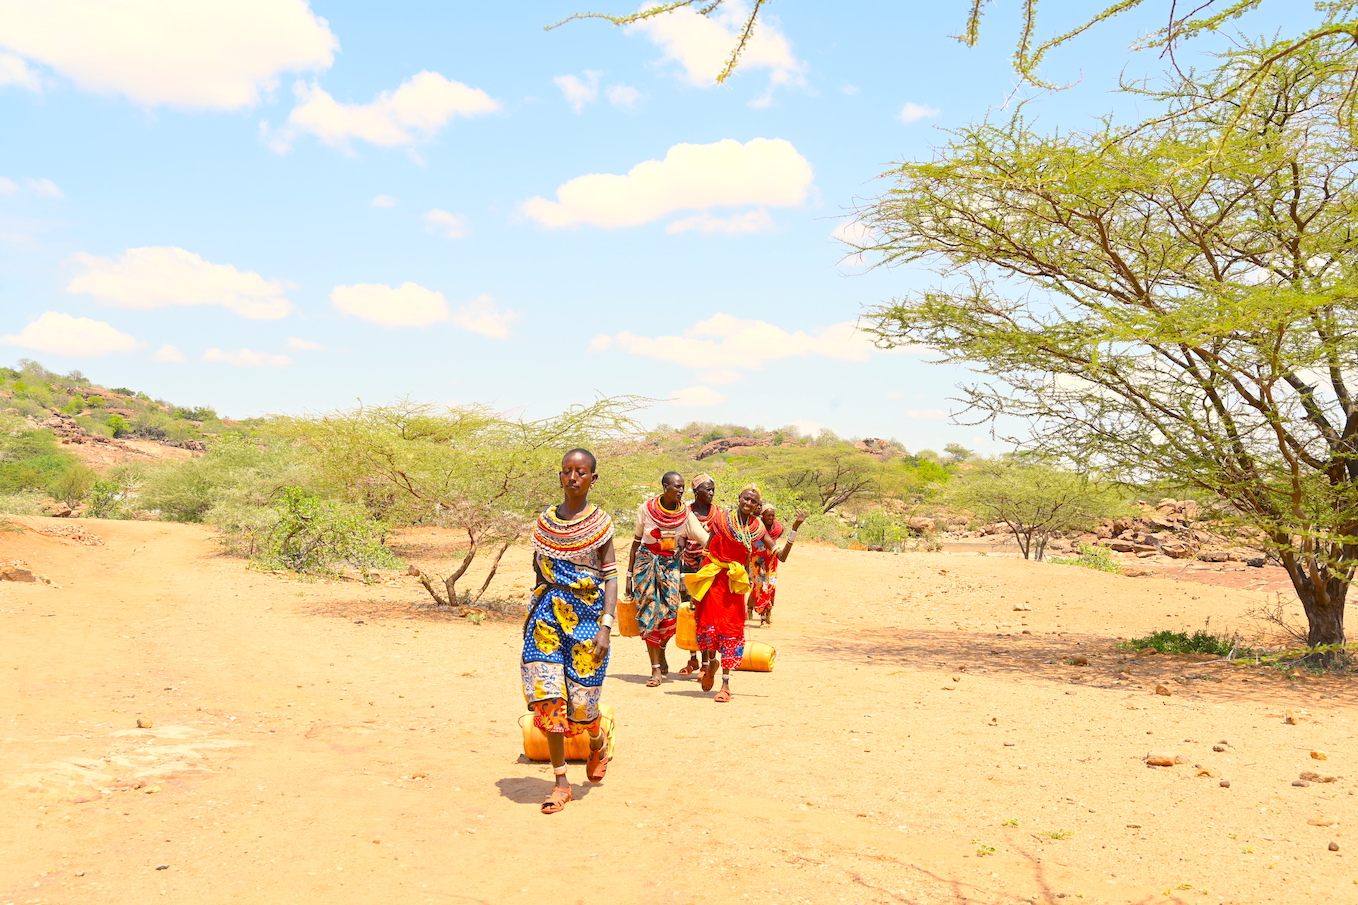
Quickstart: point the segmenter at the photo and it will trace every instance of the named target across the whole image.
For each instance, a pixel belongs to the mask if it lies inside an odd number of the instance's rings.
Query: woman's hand
[[[596,633],[593,649],[593,655],[596,663],[602,662],[609,650],[611,639],[611,632],[610,628],[601,625]]]
[[[808,514],[805,510],[799,509],[796,514],[792,528],[794,531],[799,530],[800,527],[808,517]]]
[[[628,598],[635,598],[634,583],[634,576],[630,572],[627,576],[625,593]]]

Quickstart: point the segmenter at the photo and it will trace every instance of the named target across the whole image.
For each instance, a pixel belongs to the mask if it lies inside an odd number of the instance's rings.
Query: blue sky
[[[995,450],[986,432],[947,419],[962,369],[929,365],[925,354],[875,351],[851,328],[863,308],[933,282],[925,269],[861,272],[832,235],[854,202],[885,190],[879,175],[895,161],[926,157],[944,128],[980,118],[1012,99],[1016,2],[1001,3],[987,15],[982,46],[970,50],[948,37],[962,28],[966,2],[825,4],[776,0],[744,64],[724,86],[711,84],[736,20],[701,21],[690,14],[627,30],[588,20],[547,32],[542,27],[590,5],[571,0],[510,3],[259,0],[0,0],[0,361],[24,357],[190,405],[211,404],[230,416],[319,411],[404,397],[549,414],[599,393],[656,397],[645,422],[717,421],[830,428],[845,436],[895,436],[914,450],[954,443]],[[1119,74],[1160,70],[1160,60],[1126,52],[1132,37],[1158,24],[1159,8],[1104,28],[1050,58],[1046,72],[1079,87],[1036,101],[1031,110],[1053,127],[1077,128],[1106,111],[1135,115],[1127,99],[1110,95]],[[1069,23],[1088,3],[1043,3],[1045,32]]]

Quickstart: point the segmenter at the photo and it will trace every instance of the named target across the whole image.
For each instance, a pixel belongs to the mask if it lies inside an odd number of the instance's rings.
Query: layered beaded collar
[[[539,553],[549,557],[560,558],[589,552],[603,545],[612,535],[612,520],[606,512],[589,503],[585,510],[573,520],[563,520],[557,516],[555,506],[548,508],[539,516],[532,535],[532,544]]]

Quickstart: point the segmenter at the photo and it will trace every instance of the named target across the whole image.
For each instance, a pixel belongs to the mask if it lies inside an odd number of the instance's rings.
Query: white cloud
[[[903,123],[912,123],[922,119],[937,117],[942,112],[938,109],[927,105],[922,105],[911,102],[907,102],[897,116]]]
[[[643,98],[642,93],[636,88],[626,85],[615,85],[607,88],[605,93],[610,103],[616,107],[628,110],[635,109]]]
[[[904,393],[900,391],[891,391],[886,394],[888,399],[899,400],[904,398]]]
[[[672,234],[687,231],[695,231],[705,234],[737,235],[774,230],[774,223],[766,210],[762,208],[726,217],[715,217],[705,212],[697,214],[668,223],[665,231]]]
[[[383,147],[407,146],[429,139],[455,118],[487,114],[501,109],[501,104],[479,89],[446,78],[437,72],[421,71],[393,91],[382,92],[373,102],[366,104],[342,104],[315,83],[298,82],[293,88],[298,102],[290,114],[286,125],[274,132],[266,124],[262,127],[267,142],[275,151],[286,152],[301,133],[310,133],[327,145],[344,148],[355,138]]]
[[[9,178],[0,177],[0,195],[14,195],[18,190],[18,184]]]
[[[706,386],[694,386],[677,391],[670,401],[673,405],[684,407],[704,407],[717,405],[725,401],[727,396]]]
[[[383,194],[379,194],[372,199],[371,206],[381,208],[394,208],[399,202],[395,197]]]
[[[948,417],[948,413],[943,409],[910,409],[905,412],[907,418],[925,420],[944,420]]]
[[[162,363],[170,363],[174,364],[183,363],[187,360],[185,355],[177,348],[169,344],[163,344],[152,356],[152,360]]]
[[[793,206],[805,202],[812,186],[813,172],[810,164],[787,140],[756,138],[744,144],[729,138],[712,144],[678,144],[671,147],[663,160],[649,160],[636,165],[626,174],[589,174],[572,179],[558,188],[556,202],[536,196],[522,204],[523,213],[550,229],[584,224],[607,228],[638,226],[678,211],[752,205]]]
[[[296,351],[323,351],[327,348],[322,344],[312,341],[294,337],[287,340],[286,346],[289,350]]]
[[[748,17],[749,7],[742,2],[731,2],[706,17],[688,7],[634,24],[630,29],[643,34],[663,50],[663,60],[676,62],[682,69],[682,79],[691,85],[703,87],[714,85],[737,43]],[[805,84],[806,64],[796,58],[786,37],[765,18],[761,18],[741,55],[736,75],[762,69],[769,72],[769,91],[755,103],[764,105],[775,88]]]
[[[407,281],[397,288],[379,284],[361,284],[335,287],[330,296],[332,304],[338,311],[382,326],[393,327],[405,326],[420,327],[447,321],[449,317],[449,307],[443,294]]]
[[[570,74],[555,77],[553,81],[561,91],[567,103],[576,114],[581,114],[585,106],[597,99],[599,91],[599,79],[603,72],[586,70],[583,78]]]
[[[467,331],[494,338],[508,338],[511,326],[522,318],[519,313],[500,308],[491,296],[483,295],[456,309],[451,309],[443,293],[407,281],[397,288],[379,284],[362,284],[336,287],[331,294],[332,305],[341,312],[385,327],[425,327],[440,323],[449,323]]]
[[[41,84],[37,74],[29,67],[22,57],[14,54],[0,52],[0,87],[13,85],[37,92],[41,90]]]
[[[471,234],[471,228],[468,220],[465,216],[448,212],[440,209],[431,209],[422,216],[428,232],[441,234],[448,238],[453,239],[465,238]]]
[[[234,111],[256,105],[263,93],[273,90],[281,73],[325,70],[331,65],[338,42],[325,20],[315,16],[304,0],[45,0],[0,0],[0,44],[30,61],[50,67],[90,92],[123,95],[139,105]]]
[[[848,96],[855,96],[860,92],[860,88],[850,83],[846,83],[841,86],[841,92]]]
[[[260,367],[279,368],[286,367],[292,364],[292,360],[288,356],[257,351],[245,348],[234,351],[227,351],[217,348],[208,348],[203,355],[203,361],[224,363],[239,367]]]
[[[449,319],[454,325],[471,332],[497,339],[507,339],[513,324],[521,320],[522,315],[516,312],[500,308],[491,296],[483,294],[453,311]]]
[[[284,295],[290,284],[282,280],[265,278],[254,272],[242,271],[230,265],[214,264],[197,255],[178,247],[145,247],[129,249],[117,261],[81,253],[75,258],[86,270],[67,285],[68,292],[92,295],[101,302],[119,307],[146,310],[177,306],[221,306],[243,317],[252,319],[273,320],[285,317],[293,311],[293,305]]]
[[[850,322],[834,324],[811,331],[790,333],[767,322],[735,318],[728,314],[720,313],[689,328],[683,336],[640,337],[625,331],[612,336],[598,336],[590,345],[591,351],[602,351],[615,346],[625,352],[693,367],[720,371],[759,368],[766,362],[791,357],[823,357],[849,361],[866,361],[873,350],[870,340]]]
[[[65,198],[64,193],[48,178],[30,179],[25,180],[28,189],[40,197],[59,199]]]
[[[134,338],[117,330],[108,323],[57,312],[46,312],[30,323],[17,334],[0,337],[0,342],[48,354],[69,357],[91,357],[132,350],[138,345]]]
[[[817,437],[825,427],[822,423],[809,420],[798,420],[790,423],[790,426],[796,428],[803,437]]]

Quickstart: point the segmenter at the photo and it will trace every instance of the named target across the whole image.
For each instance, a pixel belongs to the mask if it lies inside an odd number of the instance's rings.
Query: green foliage
[[[90,395],[85,398],[85,403],[88,408],[98,408],[104,406],[105,402],[102,396],[95,395]]]
[[[498,546],[501,552],[528,530],[539,511],[560,498],[558,473],[563,452],[578,445],[601,452],[602,446],[636,429],[630,415],[643,403],[635,397],[615,397],[571,409],[557,416],[533,421],[510,419],[484,407],[444,407],[405,401],[386,406],[364,406],[311,418],[282,418],[269,425],[270,431],[309,453],[327,486],[339,488],[383,519],[398,524],[430,523],[456,527],[467,536],[468,548],[456,570],[443,581],[446,598],[428,581],[424,586],[440,604],[459,600],[456,585],[485,545]],[[635,506],[635,492],[606,479],[596,488],[597,504],[611,509],[620,496]],[[601,456],[601,474],[607,475],[611,463]]]
[[[1358,283],[1352,263],[1352,224],[1358,217],[1358,145],[1351,127],[1355,49],[1350,36],[1273,53],[1277,46],[1241,46],[1212,71],[1175,74],[1159,89],[1131,87],[1139,102],[1156,106],[1155,118],[1129,129],[1107,120],[1088,132],[1043,133],[1023,117],[962,127],[933,160],[900,165],[895,190],[860,212],[882,263],[930,262],[948,276],[942,285],[870,311],[871,330],[885,343],[921,343],[982,375],[964,394],[973,414],[1021,422],[1027,445],[1137,481],[1174,480],[1220,497],[1264,535],[1288,570],[1308,616],[1311,646],[1342,643],[1344,599],[1358,556],[1357,400],[1350,391],[1349,364],[1358,352]]]
[[[97,479],[92,482],[85,498],[87,516],[95,518],[114,518],[118,512],[122,491],[118,482],[105,479]]]
[[[220,420],[215,410],[209,407],[192,407],[188,408],[175,408],[173,411],[173,417],[180,419],[199,422],[218,421]]]
[[[374,569],[398,568],[403,564],[381,543],[387,527],[373,519],[359,506],[316,497],[295,486],[284,487],[276,504],[261,512],[258,506],[246,519],[240,516],[249,510],[231,506],[218,513],[217,525],[223,529],[223,541],[230,551],[248,554],[254,562],[266,568],[280,568],[306,574],[334,575],[344,566],[358,568],[366,579]]]
[[[1161,630],[1140,638],[1119,642],[1117,648],[1126,651],[1136,651],[1149,648],[1161,653],[1203,653],[1223,657],[1251,657],[1256,653],[1241,643],[1241,638],[1234,634],[1228,635],[1214,634],[1204,629],[1195,631],[1192,635],[1179,631]]]
[[[126,419],[121,414],[113,413],[108,418],[106,423],[114,438],[125,436],[129,433],[129,425]]]
[[[55,499],[63,501],[69,506],[75,506],[84,501],[98,477],[94,469],[82,464],[73,464],[52,475],[45,488]]]
[[[159,513],[160,518],[167,521],[203,522],[214,508],[220,506],[270,506],[286,486],[301,486],[316,490],[320,477],[302,452],[283,442],[261,442],[228,436],[214,442],[203,455],[162,465],[147,475],[137,501],[142,507]]]
[[[988,521],[1005,523],[1012,529],[1025,558],[1043,560],[1048,541],[1054,532],[1089,529],[1098,519],[1115,514],[1123,507],[1113,489],[1094,480],[1086,474],[1059,469],[1038,461],[1010,458],[983,462],[968,472],[965,478],[951,481],[941,498],[956,509],[967,510]]]
[[[858,519],[854,534],[855,540],[862,545],[870,547],[879,547],[885,550],[900,551],[913,536],[911,529],[904,523],[892,517],[888,511],[878,509],[865,514]]]
[[[15,421],[10,421],[10,432],[0,431],[0,473],[0,494],[12,494],[35,491],[49,492],[70,471],[81,468],[75,456],[61,448],[50,430],[15,431]]]
[[[1077,556],[1052,558],[1048,561],[1055,564],[1064,564],[1075,565],[1113,574],[1121,574],[1121,567],[1113,558],[1110,550],[1104,547],[1081,543],[1079,546]]]

